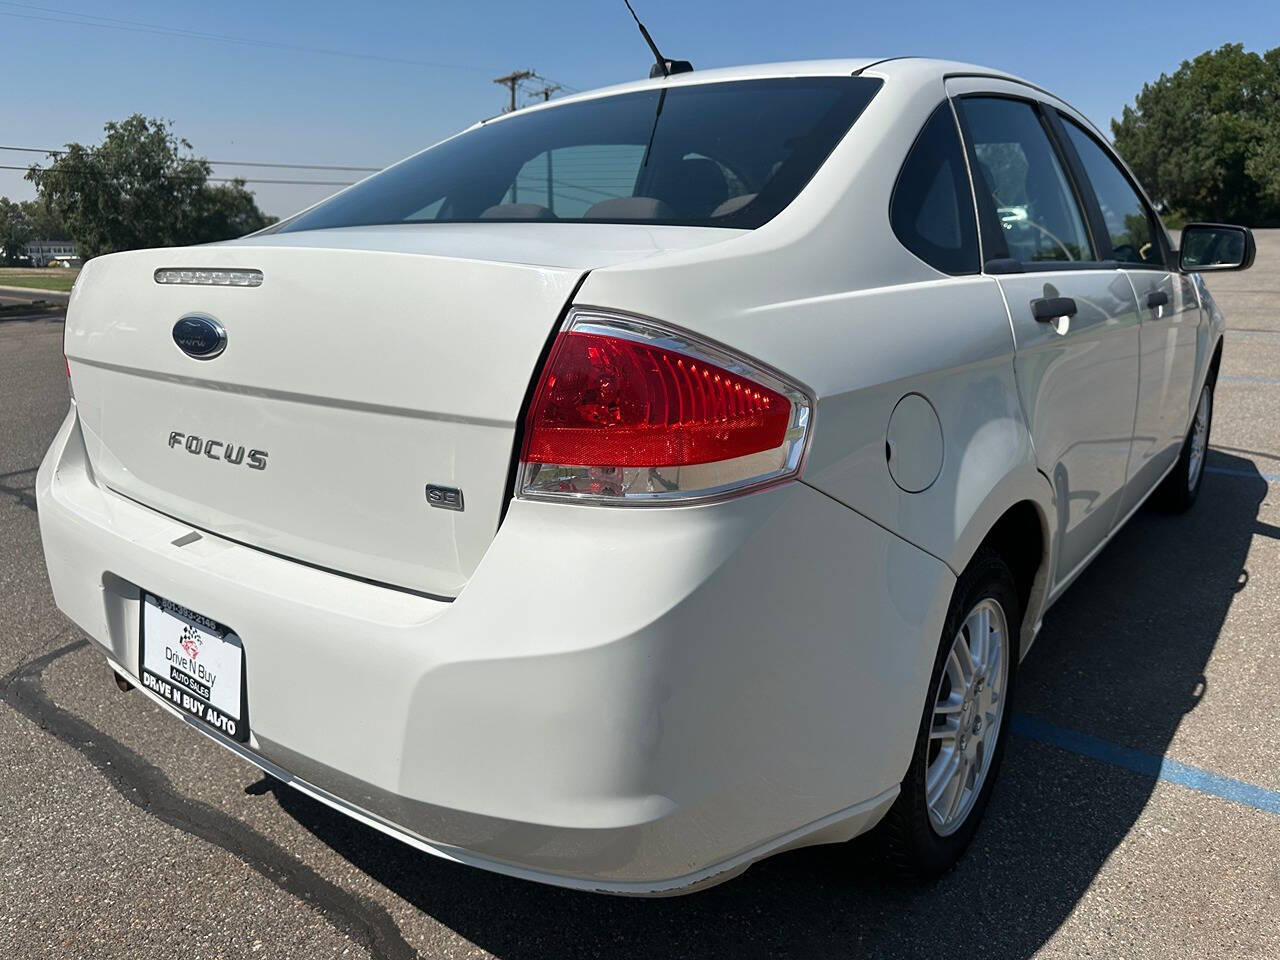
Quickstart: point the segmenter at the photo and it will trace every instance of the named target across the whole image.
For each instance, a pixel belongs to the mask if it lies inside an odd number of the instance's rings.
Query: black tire
[[[930,882],[952,867],[964,852],[977,831],[999,771],[1011,722],[1020,639],[1022,612],[1014,578],[1002,556],[983,547],[957,581],[936,656],[911,762],[903,781],[900,794],[871,838],[888,870],[901,879],[916,883]],[[934,720],[934,708],[944,681],[945,669],[954,639],[970,613],[985,599],[994,599],[1004,611],[1008,635],[1004,640],[1006,673],[1002,719],[986,776],[962,824],[946,835],[939,834],[931,822],[926,799],[926,775],[930,758],[930,733]]]
[[[1175,467],[1165,478],[1152,496],[1152,502],[1158,509],[1173,513],[1186,512],[1195,503],[1202,485],[1211,430],[1214,401],[1214,379],[1211,375],[1202,389],[1201,397],[1197,399],[1197,405]],[[1201,398],[1207,400],[1207,411],[1201,459],[1192,477],[1193,447]]]

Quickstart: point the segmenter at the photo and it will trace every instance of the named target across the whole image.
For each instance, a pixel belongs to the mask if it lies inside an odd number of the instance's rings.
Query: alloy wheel
[[[1003,718],[1008,671],[1008,648],[1010,641],[1005,613],[998,602],[986,597],[970,611],[956,635],[946,658],[931,725],[925,792],[930,822],[937,834],[947,836],[963,825],[981,792],[996,749]]]
[[[1207,446],[1210,416],[1211,394],[1210,386],[1206,384],[1200,395],[1192,428],[1190,442],[1191,442],[1187,474],[1188,491],[1194,491],[1203,468]]]

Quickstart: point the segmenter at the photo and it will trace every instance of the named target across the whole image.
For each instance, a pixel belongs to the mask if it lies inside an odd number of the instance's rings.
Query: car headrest
[[[619,197],[600,201],[588,209],[582,218],[586,220],[651,220],[674,219],[675,213],[668,204],[658,199],[647,197]]]
[[[552,210],[544,206],[530,203],[505,203],[488,207],[480,214],[480,219],[486,219],[551,220],[558,219]]]

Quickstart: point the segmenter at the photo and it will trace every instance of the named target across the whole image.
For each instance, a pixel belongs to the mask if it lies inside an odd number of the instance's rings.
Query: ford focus
[[[774,851],[872,834],[888,865],[923,880],[947,870],[974,836],[1000,769],[1019,669],[1047,610],[1138,507],[1190,508],[1202,482],[1225,322],[1201,275],[1250,266],[1254,240],[1243,227],[1193,223],[1175,244],[1132,174],[1082,114],[1041,88],[982,67],[909,58],[784,64],[676,74],[554,101],[482,122],[256,235],[216,245],[124,252],[89,261],[71,294],[64,340],[72,406],[37,475],[39,522],[58,607],[98,645],[119,682],[278,779],[430,854],[537,881],[615,893],[672,894],[724,880]]]

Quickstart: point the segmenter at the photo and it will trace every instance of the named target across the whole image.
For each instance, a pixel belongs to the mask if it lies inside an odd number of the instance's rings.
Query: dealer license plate
[[[240,638],[224,625],[173,602],[144,592],[140,628],[140,677],[142,685],[185,712],[239,742],[248,742],[247,701],[244,686],[244,653]]]

